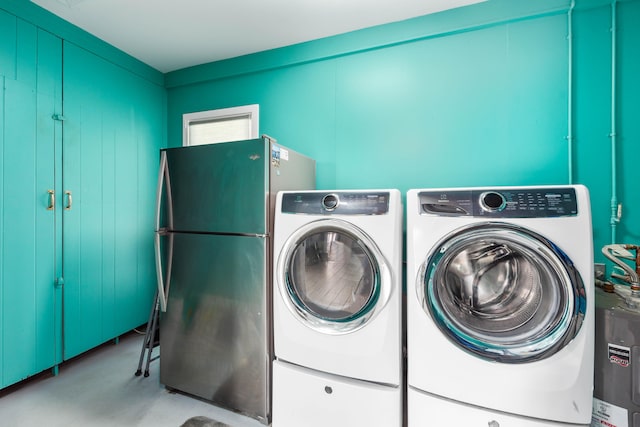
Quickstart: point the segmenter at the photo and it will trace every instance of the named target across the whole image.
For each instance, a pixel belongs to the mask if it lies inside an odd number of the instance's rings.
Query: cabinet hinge
[[[62,287],[64,284],[64,278],[62,277],[57,277],[55,281],[55,286],[58,287]]]
[[[65,117],[61,114],[53,114],[52,117],[53,120],[60,121],[64,121],[65,119]]]

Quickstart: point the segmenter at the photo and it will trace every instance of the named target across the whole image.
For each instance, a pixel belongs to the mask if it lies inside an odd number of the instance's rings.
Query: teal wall
[[[168,144],[180,146],[182,113],[256,103],[260,105],[260,132],[274,136],[281,143],[317,159],[317,184],[319,188],[358,188],[393,187],[402,190],[419,187],[513,185],[584,183],[591,189],[596,260],[603,260],[598,249],[611,240],[611,78],[611,4],[600,0],[578,0],[571,14],[569,0],[490,0],[485,3],[292,46],[172,72],[165,76],[168,98]],[[617,1],[618,34],[617,140],[617,199],[624,205],[622,222],[616,227],[617,242],[640,243],[640,200],[634,199],[633,178],[638,151],[639,84],[637,80],[640,54],[640,16],[640,0]],[[573,56],[570,62],[570,28]],[[573,105],[569,122],[569,97]]]
[[[615,53],[617,60],[612,68],[611,16],[612,12],[611,3],[591,1],[586,3],[592,7],[576,10],[574,28],[575,44],[574,76],[575,164],[575,180],[588,186],[591,192],[596,260],[602,261],[604,257],[600,253],[601,246],[613,242],[611,222],[612,215],[611,206],[614,183],[617,202],[622,204],[622,219],[615,227],[615,242],[620,243],[640,244],[640,201],[638,188],[635,187],[640,151],[640,73],[640,1],[623,1],[616,4],[616,31],[617,47]],[[616,113],[614,130],[616,138],[616,148],[613,156],[611,139],[612,127],[612,71],[615,67],[615,108]],[[611,181],[614,162],[616,167],[615,180]]]

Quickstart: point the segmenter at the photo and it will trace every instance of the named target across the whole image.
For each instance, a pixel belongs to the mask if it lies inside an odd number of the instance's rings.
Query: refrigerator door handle
[[[166,312],[167,304],[164,286],[161,255],[160,242],[160,232],[156,232],[154,238],[155,257],[156,263],[156,269],[157,283],[158,293],[160,308],[162,312]]]
[[[169,292],[173,257],[173,233],[167,233],[162,230],[157,232],[156,231],[154,241],[156,264],[156,269],[158,292],[160,308],[162,312],[166,312],[168,296]],[[161,244],[160,242],[161,236],[168,236],[168,250],[167,259],[166,282],[163,273],[162,262]]]
[[[166,153],[163,151],[161,151],[160,165],[159,170],[157,186],[156,193],[156,206],[155,229],[157,231],[159,231],[160,227],[161,209],[162,199],[162,193],[164,185],[164,181],[166,165]]]
[[[162,312],[166,312],[170,281],[173,252],[173,235],[167,232],[167,228],[161,228],[160,224],[161,218],[162,199],[163,189],[166,188],[167,204],[167,221],[168,229],[172,231],[173,223],[173,216],[171,190],[170,183],[166,152],[161,150],[161,155],[156,197],[156,213],[154,245],[155,249],[157,284],[160,307]],[[169,245],[167,262],[166,283],[165,283],[162,265],[162,257],[160,240],[161,236],[168,234],[169,239],[168,243]]]

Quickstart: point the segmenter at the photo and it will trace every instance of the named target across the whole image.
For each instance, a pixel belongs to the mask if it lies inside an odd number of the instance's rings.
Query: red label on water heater
[[[629,347],[625,347],[612,344],[608,344],[608,355],[609,361],[623,367],[629,367],[630,363],[630,356],[631,350]]]

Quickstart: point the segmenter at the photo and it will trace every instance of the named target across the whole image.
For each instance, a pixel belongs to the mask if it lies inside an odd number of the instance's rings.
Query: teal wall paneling
[[[166,144],[166,97],[162,74],[36,7],[30,2],[1,2],[0,7],[0,143],[0,232],[0,389],[49,368],[146,322],[155,289],[155,275],[152,245],[154,195],[159,148]],[[47,210],[49,188],[56,193],[55,210]],[[73,192],[72,210],[62,209],[70,202],[63,194],[65,189]],[[67,283],[57,285],[57,279],[64,277]],[[65,92],[63,109],[63,65]],[[53,117],[64,116],[64,122]]]
[[[36,154],[35,163],[36,177],[35,188],[38,202],[35,207],[35,245],[34,250],[36,262],[34,271],[36,284],[35,305],[36,356],[39,360],[36,365],[35,372],[41,371],[62,361],[56,354],[57,346],[56,338],[59,338],[60,305],[59,292],[54,286],[56,275],[58,271],[56,263],[56,250],[57,244],[55,232],[56,226],[56,212],[47,211],[45,189],[51,188],[55,190],[55,164],[51,160],[55,158],[54,125],[51,115],[60,99],[55,97],[51,94],[38,94],[36,103],[38,113],[37,117]],[[19,264],[24,269],[26,264]]]
[[[65,324],[65,360],[121,334],[145,322],[152,302],[155,285],[152,244],[154,196],[158,151],[164,144],[165,93],[163,88],[129,72],[78,46],[64,42],[65,123],[63,173],[65,190],[73,193],[73,209],[65,212],[64,222]]]
[[[37,181],[36,189],[40,202],[36,209],[37,219],[37,230],[36,259],[48,261],[36,263],[37,282],[42,284],[36,296],[37,342],[39,344],[36,351],[39,358],[35,371],[41,371],[62,362],[62,289],[55,286],[56,279],[62,272],[62,268],[60,256],[62,252],[62,241],[60,232],[62,205],[60,198],[61,192],[61,176],[59,168],[62,154],[61,137],[61,128],[59,122],[53,120],[53,115],[62,112],[62,39],[38,28],[37,35],[38,40],[37,47],[37,149],[38,155],[35,165]],[[41,193],[51,187],[58,196],[54,211],[43,210]]]
[[[85,189],[83,185],[82,175],[91,173],[100,178],[103,166],[109,159],[102,159],[101,147],[102,125],[100,118],[101,110],[90,107],[99,105],[100,99],[95,93],[97,89],[87,86],[67,86],[69,81],[74,81],[75,75],[79,73],[78,80],[83,76],[79,66],[69,68],[66,64],[74,54],[65,43],[64,50],[65,121],[63,128],[63,189],[72,192],[74,204],[71,210],[64,212],[64,225],[63,234],[65,287],[64,292],[64,350],[65,358],[78,354],[85,349],[87,340],[95,346],[103,342],[101,294],[101,281],[97,284],[90,281],[92,269],[97,277],[102,274],[102,265],[101,232],[103,225],[100,214],[102,186],[99,178]],[[91,244],[83,246],[80,233],[83,229],[88,230],[86,238],[92,237]],[[87,62],[87,68],[92,70],[91,75],[99,74],[99,70],[93,70],[93,63]],[[83,100],[82,104],[72,101],[78,97]],[[92,223],[85,220],[98,217]],[[79,285],[88,281],[87,287]]]
[[[0,74],[11,79],[15,79],[16,59],[16,33],[17,17],[0,10]]]
[[[16,49],[16,80],[24,82],[36,82],[38,70],[37,45],[37,38],[38,28],[21,20],[17,20],[17,26],[16,37],[21,48]]]
[[[46,203],[46,191],[40,193],[42,197],[34,197],[36,186],[34,169],[24,166],[34,164],[36,156],[36,101],[35,90],[30,86],[14,80],[6,80],[5,101],[13,107],[5,110],[5,136],[3,177],[5,205],[3,212],[4,221],[3,250],[4,267],[2,272],[3,300],[2,314],[5,324],[20,325],[20,327],[5,327],[3,331],[5,381],[12,383],[24,378],[32,371],[35,364],[34,338],[36,330],[34,305],[37,283],[34,269],[25,269],[24,265],[33,265],[34,254],[36,250],[36,206],[40,200]]]
[[[52,115],[61,109],[62,102],[61,83],[61,39],[0,11],[0,20],[10,24],[11,32],[3,34],[10,40],[2,45],[2,72],[3,90],[0,129],[2,148],[1,164],[2,182],[0,193],[2,218],[2,231],[0,273],[0,301],[2,317],[0,335],[1,387],[9,385],[61,362],[57,341],[60,337],[61,308],[60,292],[53,286],[57,272],[56,251],[60,243],[55,234],[58,205],[55,210],[47,210],[49,200],[47,189],[56,190],[55,159],[59,149],[55,145],[56,131]]]

